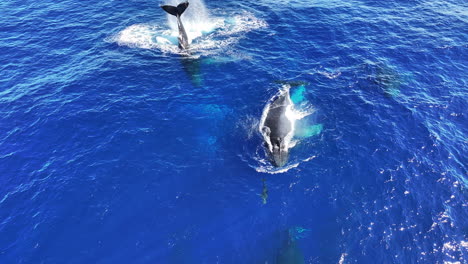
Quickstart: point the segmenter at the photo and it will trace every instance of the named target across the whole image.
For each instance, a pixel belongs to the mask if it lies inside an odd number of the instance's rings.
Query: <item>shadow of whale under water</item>
[[[365,75],[365,77],[361,79],[359,83],[361,87],[369,89],[376,88],[382,92],[385,96],[390,97],[398,96],[400,93],[402,84],[408,81],[406,77],[399,73],[399,71],[394,67],[379,61],[377,62],[366,60],[362,65]]]
[[[182,67],[190,79],[193,85],[197,87],[201,87],[203,84],[203,80],[201,72],[201,67],[203,63],[202,58],[198,57],[182,56],[181,55],[180,60]]]
[[[218,56],[214,57],[200,56],[193,56],[189,53],[180,56],[180,61],[183,69],[195,87],[200,87],[204,85],[203,72],[203,67],[211,65],[217,66],[217,65],[229,63],[238,61],[243,59],[233,56]]]
[[[299,227],[290,227],[286,232],[286,236],[283,241],[280,249],[279,249],[276,261],[277,264],[304,264],[305,260],[304,255],[298,244],[298,239],[305,237],[310,230]]]

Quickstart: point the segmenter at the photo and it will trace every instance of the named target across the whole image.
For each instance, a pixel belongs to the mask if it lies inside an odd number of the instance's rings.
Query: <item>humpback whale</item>
[[[181,49],[186,50],[189,48],[189,44],[187,35],[181,20],[181,16],[189,5],[188,1],[186,2],[180,3],[177,7],[168,5],[164,5],[160,7],[163,9],[168,13],[177,17],[177,21],[179,33],[178,40],[180,50]]]
[[[305,259],[303,254],[297,242],[297,240],[306,236],[306,234],[309,230],[298,227],[291,227],[287,232],[287,236],[283,243],[282,247],[278,253],[276,261],[277,264],[305,264]]]
[[[271,159],[272,164],[277,167],[282,167],[287,163],[289,156],[289,146],[294,133],[294,121],[291,117],[290,114],[292,110],[293,104],[290,98],[289,88],[277,95],[272,102],[265,107],[259,129],[263,136],[268,153]]]

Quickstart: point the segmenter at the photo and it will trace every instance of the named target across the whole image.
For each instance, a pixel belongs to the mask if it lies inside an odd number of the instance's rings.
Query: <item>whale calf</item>
[[[294,121],[291,117],[293,103],[291,100],[289,90],[290,85],[286,90],[280,92],[280,94],[273,98],[272,102],[265,107],[260,124],[259,129],[263,136],[268,153],[271,159],[272,164],[277,167],[281,167],[285,165],[289,158],[289,151],[290,145],[294,132]]]
[[[178,38],[179,48],[183,50],[187,50],[189,47],[188,38],[185,30],[181,20],[181,16],[189,5],[188,1],[186,2],[180,3],[177,7],[168,5],[164,5],[160,7],[163,9],[168,13],[172,15],[176,16],[178,26],[179,34]]]

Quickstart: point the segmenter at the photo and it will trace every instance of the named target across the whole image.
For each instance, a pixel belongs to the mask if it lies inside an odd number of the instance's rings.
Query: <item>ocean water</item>
[[[177,49],[177,29],[173,18],[167,16],[156,1],[33,1],[5,0],[0,6],[0,263],[276,263],[292,230],[308,230],[295,238],[296,252],[308,263],[468,263],[467,156],[468,4],[460,0],[428,0],[272,1],[192,1],[182,18],[193,48],[189,56]],[[286,86],[292,86],[297,113],[296,133],[288,164],[282,168],[272,167],[265,152],[259,125],[264,107]]]

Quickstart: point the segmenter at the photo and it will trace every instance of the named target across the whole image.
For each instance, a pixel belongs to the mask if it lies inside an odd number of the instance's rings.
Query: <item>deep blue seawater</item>
[[[0,263],[275,263],[287,230],[297,226],[308,230],[297,242],[306,263],[468,263],[467,91],[468,83],[468,3],[461,0],[428,0],[208,1],[204,3],[209,14],[199,15],[219,24],[192,41],[196,51],[190,57],[177,54],[176,36],[164,33],[171,26],[157,1],[30,1],[8,0],[0,1]],[[266,159],[257,125],[265,105],[281,88],[278,80],[307,82],[303,95],[315,111],[310,121],[323,127],[318,134],[299,141],[291,151],[290,167],[276,174]],[[262,203],[262,178],[268,190],[267,204]],[[198,1],[188,8],[194,12]]]

